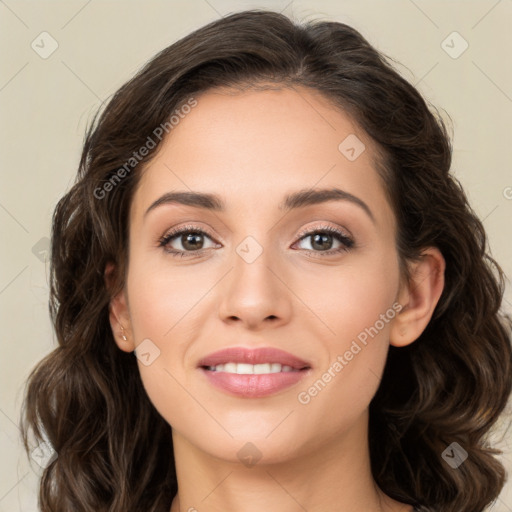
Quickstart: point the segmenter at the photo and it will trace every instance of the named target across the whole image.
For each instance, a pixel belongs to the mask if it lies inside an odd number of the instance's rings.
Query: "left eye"
[[[353,247],[354,243],[352,239],[340,231],[330,226],[326,226],[306,233],[302,233],[299,242],[310,239],[310,248],[306,248],[309,252],[313,252],[320,256],[329,255],[346,251]],[[333,239],[339,243],[340,247],[336,248],[332,248],[333,243]]]

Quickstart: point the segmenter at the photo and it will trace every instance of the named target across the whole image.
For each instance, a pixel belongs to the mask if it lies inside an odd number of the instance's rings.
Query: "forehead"
[[[141,216],[150,203],[166,192],[174,190],[208,192],[224,197],[228,210],[260,209],[267,204],[277,209],[287,191],[309,188],[340,188],[371,203],[380,216],[391,215],[382,180],[375,168],[376,149],[373,142],[360,127],[319,93],[305,88],[285,88],[277,90],[222,91],[212,90],[195,97],[197,105],[176,124],[162,143],[158,153],[143,172],[134,200],[133,208]]]

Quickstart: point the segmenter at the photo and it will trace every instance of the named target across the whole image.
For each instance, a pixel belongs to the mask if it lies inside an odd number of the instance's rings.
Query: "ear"
[[[124,287],[118,294],[111,298],[109,305],[109,319],[114,339],[119,348],[126,352],[132,352],[135,348],[127,299]],[[112,289],[113,273],[115,268],[113,264],[109,262],[106,266],[104,275],[105,281],[108,289]]]
[[[437,248],[432,247],[424,250],[420,261],[412,263],[410,282],[402,284],[398,297],[398,301],[402,308],[394,318],[390,333],[390,344],[399,347],[408,345],[415,341],[427,327],[444,288],[445,259]]]

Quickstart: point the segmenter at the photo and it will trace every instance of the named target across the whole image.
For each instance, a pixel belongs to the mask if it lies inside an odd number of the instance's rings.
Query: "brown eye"
[[[182,234],[180,238],[180,242],[185,250],[196,250],[201,249],[204,243],[203,234],[195,232],[189,232],[191,233]]]
[[[320,255],[330,255],[344,251],[347,251],[354,246],[354,241],[349,237],[337,229],[330,226],[316,229],[305,233],[301,233],[301,237],[299,241],[310,240],[310,248],[304,248],[308,251],[317,253]],[[332,247],[336,242],[341,245],[335,248]]]
[[[213,239],[205,231],[191,226],[184,227],[174,230],[162,237],[159,242],[159,246],[163,248],[167,252],[175,256],[187,257],[187,253],[201,252],[204,248],[205,249],[217,246],[213,241],[210,247],[205,247],[205,242]]]

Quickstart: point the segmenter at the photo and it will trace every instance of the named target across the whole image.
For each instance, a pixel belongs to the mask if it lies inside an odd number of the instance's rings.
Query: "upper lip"
[[[203,367],[216,366],[220,364],[224,364],[229,362],[253,364],[274,363],[278,363],[282,365],[286,365],[298,370],[310,367],[309,363],[285,351],[271,347],[266,347],[253,349],[249,349],[244,347],[232,347],[209,354],[198,362],[198,366]]]

